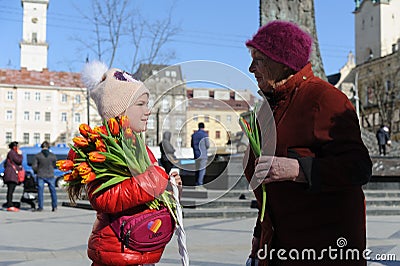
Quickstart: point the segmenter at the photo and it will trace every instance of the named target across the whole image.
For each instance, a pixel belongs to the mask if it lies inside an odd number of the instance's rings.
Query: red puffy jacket
[[[164,170],[158,166],[152,165],[143,173],[135,177],[126,180],[100,193],[93,194],[96,188],[100,186],[101,182],[94,181],[87,185],[89,199],[92,206],[97,212],[97,218],[94,224],[88,243],[88,256],[94,262],[93,265],[132,265],[153,263],[157,263],[160,259],[163,252],[164,248],[151,252],[138,252],[127,248],[121,249],[121,243],[109,225],[110,221],[109,214],[113,214],[118,213],[127,215],[132,212],[132,208],[136,209],[147,202],[152,200],[165,191],[168,181],[168,176]],[[149,149],[147,149],[150,158],[153,163],[157,160]]]

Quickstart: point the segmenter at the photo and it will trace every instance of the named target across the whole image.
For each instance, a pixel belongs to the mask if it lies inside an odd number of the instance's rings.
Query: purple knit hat
[[[252,39],[246,42],[246,46],[255,48],[275,61],[286,65],[296,71],[301,69],[309,62],[309,58],[311,53],[313,40],[311,36],[295,24],[290,22],[276,20],[278,21],[273,21],[261,27],[253,37]]]

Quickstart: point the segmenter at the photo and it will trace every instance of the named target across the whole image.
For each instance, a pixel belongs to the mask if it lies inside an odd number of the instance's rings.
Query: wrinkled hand
[[[256,161],[255,173],[255,177],[259,179],[260,183],[267,184],[273,182],[282,181],[307,182],[304,175],[297,160],[289,158],[284,157],[264,156],[260,156]]]

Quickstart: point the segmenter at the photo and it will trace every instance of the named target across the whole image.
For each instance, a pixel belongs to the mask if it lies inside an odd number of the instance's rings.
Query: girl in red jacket
[[[150,252],[139,252],[129,248],[122,248],[121,243],[110,225],[110,218],[114,215],[120,216],[125,215],[131,215],[142,212],[149,208],[145,204],[153,200],[165,191],[169,177],[163,168],[159,167],[153,154],[147,149],[148,154],[152,164],[144,173],[123,181],[98,193],[93,193],[105,180],[97,179],[85,185],[69,186],[68,191],[70,198],[74,200],[80,197],[82,191],[85,187],[88,197],[93,209],[97,211],[97,218],[94,224],[88,243],[88,256],[93,261],[93,265],[143,265],[156,263],[160,260],[164,247]],[[85,66],[81,79],[90,90],[90,95],[96,104],[99,113],[103,120],[118,117],[124,115],[128,116],[132,130],[136,132],[145,132],[150,112],[148,107],[149,91],[142,82],[133,79],[130,74],[118,69],[107,70],[106,66],[99,62],[94,62]],[[182,183],[180,177],[177,173],[172,173],[179,187]]]

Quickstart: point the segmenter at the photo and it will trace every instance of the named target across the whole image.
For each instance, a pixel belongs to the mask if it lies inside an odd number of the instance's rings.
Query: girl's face
[[[150,115],[150,110],[148,107],[149,98],[148,94],[143,94],[131,105],[128,108],[125,113],[125,114],[128,118],[130,123],[130,126],[134,132],[141,132],[146,130],[147,128],[147,121]]]

